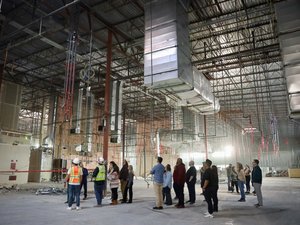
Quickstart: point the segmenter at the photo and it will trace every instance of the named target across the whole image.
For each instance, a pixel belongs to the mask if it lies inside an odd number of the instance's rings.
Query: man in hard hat
[[[95,207],[100,207],[102,206],[103,190],[105,189],[106,173],[105,161],[101,156],[98,160],[98,164],[96,168],[95,168],[93,172],[94,184],[94,190],[97,202],[97,206],[96,204]]]
[[[80,197],[79,199],[80,193],[80,185],[82,178],[82,169],[79,165],[80,161],[79,158],[74,158],[72,162],[72,166],[69,169],[67,173],[67,175],[65,179],[66,183],[68,180],[68,191],[69,195],[68,202],[68,210],[72,210],[72,205],[75,197],[76,201],[76,209],[79,210],[80,208]]]

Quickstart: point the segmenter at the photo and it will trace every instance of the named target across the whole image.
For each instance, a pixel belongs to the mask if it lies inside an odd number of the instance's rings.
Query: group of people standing
[[[97,161],[98,164],[94,170],[92,176],[94,183],[94,191],[97,203],[94,207],[102,207],[102,202],[103,196],[106,189],[106,185],[108,181],[111,191],[111,205],[115,205],[118,204],[118,188],[121,183],[121,188],[122,196],[121,203],[132,203],[133,193],[132,189],[133,183],[134,174],[132,165],[128,165],[128,163],[125,159],[120,171],[117,164],[113,161],[109,162],[109,166],[108,170],[105,160],[101,157]],[[71,168],[68,170],[67,175],[65,179],[65,184],[68,183],[68,208],[66,209],[72,210],[72,205],[75,199],[76,201],[76,209],[79,210],[80,208],[80,194],[82,186],[84,187],[84,196],[83,200],[87,199],[87,182],[88,170],[84,168],[82,164],[78,158],[73,159]],[[129,197],[127,200],[127,193],[129,193]]]
[[[259,160],[255,159],[254,159],[252,163],[252,168],[253,166],[252,173],[250,168],[246,163],[245,167],[239,162],[237,162],[236,168],[230,164],[229,165],[226,169],[226,171],[228,182],[228,191],[234,192],[234,187],[236,187],[236,192],[241,194],[241,198],[237,201],[241,202],[245,202],[246,200],[246,195],[244,194],[249,194],[250,192],[250,186],[251,176],[252,178],[252,185],[254,189],[253,193],[257,195],[258,203],[254,205],[257,207],[263,206],[263,202],[261,189],[262,179],[262,174],[261,170],[259,166]],[[246,184],[246,193],[244,189]]]
[[[178,202],[174,207],[181,208],[185,208],[184,195],[184,186],[186,182],[189,190],[189,198],[188,202],[191,204],[195,204],[195,194],[196,196],[195,190],[196,178],[197,172],[194,166],[194,162],[190,160],[190,167],[187,172],[184,164],[181,158],[178,158],[172,175],[170,164],[167,164],[165,168],[162,163],[163,159],[162,157],[157,157],[157,163],[150,172],[153,176],[153,185],[156,198],[156,203],[153,209],[157,209],[159,210],[163,209],[163,201],[167,205],[172,205],[171,190],[173,186]],[[171,181],[173,177],[173,182]]]
[[[102,205],[103,194],[106,187],[106,182],[108,182],[111,190],[111,205],[115,205],[118,204],[118,189],[121,185],[121,190],[122,196],[121,203],[132,203],[133,193],[132,189],[133,185],[134,174],[132,165],[129,165],[125,159],[120,171],[118,165],[113,161],[110,162],[108,170],[106,173],[106,164],[104,158],[99,158],[98,162],[98,166],[94,169],[92,177],[94,178],[94,190],[96,197],[97,201],[97,205],[94,207],[101,207]],[[127,193],[129,193],[129,197],[127,200]]]
[[[155,205],[152,209],[159,210],[163,210],[163,202],[165,198],[165,205],[172,205],[171,189],[172,187],[172,178],[173,176],[173,186],[178,202],[175,206],[177,208],[185,208],[185,203],[194,204],[196,199],[195,185],[197,178],[197,171],[194,165],[194,161],[189,161],[189,168],[186,172],[185,164],[183,163],[181,158],[178,158],[172,175],[171,167],[168,163],[165,168],[162,163],[163,160],[162,157],[157,157],[157,163],[150,172],[153,176],[153,183],[156,200]],[[208,204],[208,212],[204,217],[213,217],[212,215],[214,211],[218,211],[218,202],[217,191],[219,187],[218,184],[218,174],[216,166],[211,167],[212,163],[208,158],[204,163],[204,172],[201,181],[201,185],[205,199]],[[186,182],[189,194],[189,200],[184,203],[184,186]]]
[[[152,168],[150,172],[153,176],[153,184],[156,200],[154,210],[163,210],[163,203],[167,205],[172,205],[171,190],[173,186],[178,201],[175,205],[176,208],[185,208],[185,203],[194,204],[196,199],[196,195],[195,186],[197,178],[197,171],[192,160],[189,163],[189,169],[186,171],[185,165],[180,157],[178,158],[172,174],[170,164],[166,164],[166,168],[162,163],[163,157],[157,157],[157,164]],[[110,161],[108,170],[105,160],[102,157],[98,159],[98,165],[94,170],[92,175],[94,182],[94,190],[97,202],[96,208],[102,206],[103,195],[108,181],[111,191],[111,205],[118,205],[118,189],[120,185],[122,196],[121,203],[132,203],[133,193],[132,189],[134,176],[133,168],[125,159],[120,171],[118,166],[114,161]],[[250,193],[250,181],[252,176],[252,185],[258,200],[256,207],[263,206],[263,202],[261,189],[262,179],[262,174],[257,158],[252,161],[253,170],[247,164],[244,168],[240,162],[237,162],[236,168],[230,164],[226,169],[228,180],[228,191],[234,192],[234,185],[238,193],[242,196],[238,201],[242,203],[246,201],[245,193]],[[214,212],[218,212],[218,198],[219,180],[217,167],[213,165],[211,160],[207,159],[203,164],[201,171],[201,183],[202,193],[208,206],[208,211],[204,216],[212,218]],[[88,171],[83,166],[79,159],[75,158],[72,162],[72,166],[68,171],[64,182],[68,184],[68,209],[72,210],[72,204],[76,199],[76,209],[80,210],[80,192],[82,187],[84,187],[84,199],[87,199],[87,179]],[[184,203],[184,186],[186,182],[189,194],[189,200]],[[246,183],[246,192],[243,190]],[[129,198],[126,197],[129,192]]]
[[[172,190],[172,178],[173,176],[173,186],[178,202],[175,206],[177,208],[184,208],[186,203],[194,204],[196,199],[195,186],[196,182],[197,172],[193,161],[189,161],[189,168],[186,172],[185,164],[183,163],[181,158],[178,158],[172,175],[171,167],[168,163],[165,168],[162,163],[162,157],[157,157],[157,163],[150,172],[153,176],[153,183],[156,200],[155,205],[152,209],[159,210],[163,210],[163,202],[167,205],[172,205],[171,188]],[[228,180],[228,191],[234,191],[234,186],[236,187],[236,191],[241,194],[241,198],[237,201],[242,202],[246,201],[245,193],[249,193],[250,193],[250,180],[252,175],[252,185],[257,196],[258,202],[255,206],[260,208],[263,204],[261,188],[262,178],[262,173],[257,159],[254,159],[252,163],[253,167],[252,173],[248,165],[244,166],[238,161],[236,170],[231,164],[226,168]],[[217,167],[213,165],[211,160],[207,159],[203,164],[203,166],[200,171],[201,175],[201,183],[202,193],[208,206],[208,211],[205,215],[205,217],[213,218],[213,213],[218,211],[218,198],[219,180]],[[184,186],[186,182],[189,193],[189,200],[184,203]],[[246,183],[246,192],[245,192],[244,187]]]

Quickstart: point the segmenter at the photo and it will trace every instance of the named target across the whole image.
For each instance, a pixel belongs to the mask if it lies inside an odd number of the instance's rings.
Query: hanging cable
[[[76,48],[77,34],[75,31],[71,34],[70,35],[69,42],[66,61],[66,75],[64,86],[64,102],[63,106],[64,110],[64,120],[69,122],[72,118],[72,108],[73,104],[74,86],[75,75],[76,59]]]

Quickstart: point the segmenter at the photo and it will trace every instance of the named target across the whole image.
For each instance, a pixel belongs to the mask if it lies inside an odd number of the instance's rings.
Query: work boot
[[[111,200],[113,201],[109,204],[112,205],[117,205],[118,203],[118,201],[116,200]]]

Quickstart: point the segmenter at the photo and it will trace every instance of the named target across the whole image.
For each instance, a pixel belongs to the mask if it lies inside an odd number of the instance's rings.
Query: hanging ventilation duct
[[[93,121],[94,105],[94,96],[91,91],[91,87],[87,87],[86,92],[86,111],[87,115],[86,130],[86,137],[87,151],[90,152],[92,151],[92,145],[93,127]]]
[[[82,86],[84,85],[82,84],[80,84],[80,86],[78,90],[77,103],[76,117],[75,124],[76,122],[75,131],[76,134],[80,134],[81,127],[82,107],[83,94],[84,90]]]
[[[279,38],[284,67],[284,72],[286,79],[287,88],[288,94],[290,118],[300,119],[300,38],[299,40],[300,32],[300,2],[297,0],[290,0],[288,1],[284,1],[276,4],[277,25],[278,25]]]
[[[111,128],[111,142],[114,143],[121,143],[121,138],[122,118],[122,100],[123,82],[121,81],[113,81],[111,91],[111,116],[110,120]]]
[[[51,148],[54,146],[55,130],[55,126],[57,110],[57,100],[58,100],[57,96],[53,95],[55,96],[50,96],[49,101],[49,107],[48,120],[47,131],[47,135],[43,140],[43,145],[45,145],[50,148]]]
[[[82,115],[83,111],[82,112],[83,104],[83,98],[84,92],[86,88],[84,83],[82,82],[80,82],[76,84],[75,90],[74,101],[77,104],[73,104],[73,110],[72,108],[73,116],[74,120],[73,121],[72,127],[70,131],[71,134],[80,134],[81,132],[81,128],[82,124],[81,123],[82,119]],[[86,92],[88,92],[87,90]]]
[[[180,106],[186,106],[197,113],[204,114],[209,114],[218,112],[220,108],[218,100],[213,96],[210,83],[203,74],[199,72],[196,68],[193,68],[190,60],[191,56],[189,44],[188,19],[188,15],[183,6],[179,1],[169,0],[152,0],[146,2],[145,9],[145,29],[144,68],[144,84],[154,89],[161,89],[169,91],[176,94],[185,103]]]

